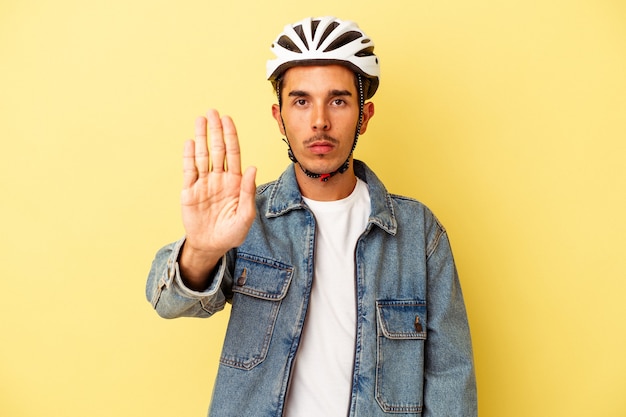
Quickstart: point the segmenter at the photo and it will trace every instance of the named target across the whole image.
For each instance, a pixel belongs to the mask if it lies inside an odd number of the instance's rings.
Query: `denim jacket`
[[[355,248],[357,305],[355,353],[349,417],[413,416],[432,417],[471,417],[477,415],[477,398],[470,333],[460,286],[446,231],[426,206],[412,199],[389,194],[374,173],[362,162],[354,161],[355,173],[369,185],[371,212],[368,224]],[[232,307],[209,412],[210,417],[278,417],[282,415],[294,360],[300,340],[307,309],[314,271],[315,219],[304,203],[298,187],[292,165],[275,181],[257,189],[257,215],[245,242],[226,254],[216,269],[210,288],[203,292],[195,292],[185,287],[179,275],[177,260],[184,239],[164,247],[157,254],[148,277],[146,296],[159,314],[166,318],[185,316],[208,317],[224,308],[227,301]]]

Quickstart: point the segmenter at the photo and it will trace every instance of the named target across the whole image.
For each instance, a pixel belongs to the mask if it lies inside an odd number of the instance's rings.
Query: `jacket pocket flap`
[[[418,300],[403,300],[399,301],[393,300],[376,301],[377,317],[379,321],[379,326],[384,336],[390,339],[426,339],[426,316],[427,311],[425,302]]]
[[[237,257],[235,272],[233,279],[233,292],[237,292],[258,298],[273,301],[277,301],[283,299],[287,292],[293,273],[293,267],[274,260],[260,257],[243,253],[239,253]]]

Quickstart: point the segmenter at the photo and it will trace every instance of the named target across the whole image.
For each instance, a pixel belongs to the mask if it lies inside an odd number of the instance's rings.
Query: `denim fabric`
[[[354,161],[356,175],[368,184],[372,206],[368,226],[358,241],[355,252],[356,267],[357,323],[350,417],[414,416],[431,417],[471,417],[477,415],[477,397],[470,335],[463,298],[446,231],[430,211],[416,200],[389,194],[373,172],[362,162]],[[214,274],[212,284],[205,292],[195,292],[185,287],[180,279],[177,258],[184,239],[169,245],[158,251],[149,275],[146,290],[147,298],[161,316],[168,318],[183,316],[207,317],[222,309],[227,301],[233,304],[209,412],[210,417],[281,417],[294,358],[297,351],[306,314],[313,277],[315,219],[303,202],[292,165],[274,182],[259,187],[257,191],[257,217],[243,245],[227,253]]]

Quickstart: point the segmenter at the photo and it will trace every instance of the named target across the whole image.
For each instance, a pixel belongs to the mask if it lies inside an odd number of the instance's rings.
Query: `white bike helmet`
[[[271,49],[277,58],[267,61],[267,77],[275,87],[276,82],[288,68],[301,65],[330,64],[338,64],[346,66],[369,80],[367,91],[363,91],[365,100],[371,98],[377,90],[379,83],[380,69],[378,59],[373,53],[374,43],[354,22],[341,20],[333,17],[325,17],[313,18],[309,17],[293,24],[286,25],[283,31],[271,45]]]

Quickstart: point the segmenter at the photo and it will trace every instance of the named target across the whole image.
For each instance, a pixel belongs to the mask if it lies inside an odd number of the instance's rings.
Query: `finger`
[[[195,146],[194,161],[199,177],[203,177],[208,174],[209,166],[209,154],[207,146],[207,120],[203,117],[197,117],[195,124]]]
[[[207,113],[208,123],[210,135],[210,147],[211,167],[211,171],[216,172],[223,172],[224,170],[225,147],[223,135],[223,130],[221,120],[217,111],[215,110],[209,110]]]
[[[222,116],[222,122],[226,154],[226,163],[228,171],[235,174],[241,174],[241,165],[240,148],[236,128],[232,120],[229,116]]]
[[[185,142],[183,153],[183,189],[187,189],[193,186],[193,185],[198,178],[198,171],[196,167],[194,147],[195,147],[193,140],[189,140]]]

